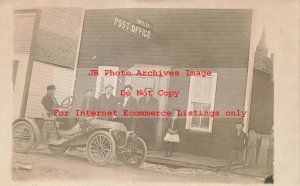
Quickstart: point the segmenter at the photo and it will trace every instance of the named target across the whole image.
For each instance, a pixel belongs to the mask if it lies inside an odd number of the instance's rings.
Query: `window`
[[[192,76],[190,80],[189,95],[188,102],[188,106],[187,110],[190,111],[197,110],[195,111],[208,112],[214,111],[214,107],[215,97],[217,78],[217,74],[213,72],[212,76],[208,77],[202,77]],[[213,117],[207,116],[187,116],[186,125],[186,129],[188,129],[206,132],[212,132],[212,129]]]
[[[95,97],[97,98],[101,95],[99,94],[105,93],[105,87],[108,83],[112,84],[114,88],[112,93],[115,97],[116,93],[116,91],[118,79],[118,76],[105,76],[104,74],[105,70],[119,71],[119,67],[113,66],[100,66],[98,67],[99,75],[97,77],[96,86]]]

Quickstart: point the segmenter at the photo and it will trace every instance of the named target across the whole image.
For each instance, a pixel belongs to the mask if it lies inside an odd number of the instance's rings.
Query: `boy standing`
[[[238,123],[236,127],[237,131],[233,138],[232,146],[230,154],[229,163],[229,168],[231,167],[233,162],[235,161],[239,164],[245,165],[244,164],[244,159],[245,161],[244,154],[245,148],[247,144],[247,136],[245,132],[243,130],[244,124],[242,123]]]

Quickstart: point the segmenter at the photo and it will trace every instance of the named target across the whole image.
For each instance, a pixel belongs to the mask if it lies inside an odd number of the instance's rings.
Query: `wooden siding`
[[[72,39],[58,34],[47,31],[48,30],[39,29],[38,33],[37,42],[36,46],[33,52],[34,52],[34,58],[35,60],[44,62],[65,67],[73,68],[75,67],[77,48],[78,44],[77,40]]]
[[[80,8],[41,8],[41,19],[37,19],[39,23],[37,28],[33,30],[36,17],[36,13],[34,11],[18,10],[14,12],[14,60],[18,60],[18,67],[16,71],[16,80],[14,88],[14,118],[19,118],[24,91],[25,81],[29,57],[29,53],[31,54],[35,61],[40,61],[48,64],[43,65],[47,68],[41,67],[34,67],[35,69],[32,73],[32,77],[36,78],[29,83],[34,89],[29,92],[28,102],[29,110],[26,110],[26,115],[40,117],[41,102],[41,92],[43,92],[42,97],[45,93],[45,88],[51,81],[61,88],[56,92],[59,100],[71,95],[72,96],[73,72],[70,68],[74,68],[76,60],[76,58],[79,34],[81,27],[82,16],[83,10]],[[30,52],[33,31],[37,33],[37,41]],[[65,86],[65,80],[68,82]],[[70,67],[67,69],[63,67]]]
[[[56,8],[51,8],[53,7],[49,8],[42,8],[42,12],[40,24],[40,29],[41,29],[67,37],[77,41],[78,40],[81,29],[80,24],[81,26],[82,20],[83,8],[68,7],[66,8],[62,7]]]
[[[244,105],[246,89],[247,72],[247,68],[204,68],[206,69],[200,68],[193,68],[193,71],[197,69],[201,71],[210,71],[214,72],[218,74],[217,83],[215,103],[215,110],[220,112],[220,117],[225,117],[223,113],[227,111],[234,111],[237,109],[244,110]],[[176,90],[180,91],[180,97],[176,98],[169,98],[169,108],[170,108],[176,105],[181,107],[181,109],[187,109],[187,104],[188,100],[189,90],[190,77],[182,75],[178,77],[171,77],[169,89],[172,90]],[[180,74],[184,74],[186,69],[178,69],[174,68],[173,70],[177,70],[180,71]]]
[[[24,86],[28,63],[29,57],[29,52],[31,45],[33,30],[34,25],[36,17],[36,13],[30,12],[14,12],[14,22],[13,27],[14,31],[13,40],[14,60],[18,61],[18,65],[16,71],[16,76],[13,95],[13,118],[15,119],[19,117],[22,103],[23,97]]]
[[[34,24],[35,20],[36,13],[14,13],[14,23],[13,27],[14,31],[14,44],[13,42],[14,48],[14,53],[28,53],[30,49],[32,37],[33,29]]]
[[[129,67],[137,63],[158,64],[177,66],[218,67],[247,67],[248,63],[250,41],[251,19],[251,10],[230,10],[176,9],[118,9],[116,10],[86,10],[83,28],[78,67],[93,67],[96,65],[122,65]],[[113,27],[114,15],[134,22],[138,18],[144,19],[152,23],[154,31],[158,34],[157,42],[150,42],[121,31]]]
[[[83,16],[83,8],[42,8],[40,22],[38,30],[36,47],[34,51],[34,60],[54,64],[60,66],[72,68],[75,68],[77,50],[78,46],[78,41],[81,29],[81,25]]]
[[[220,111],[220,117],[214,117],[212,133],[199,132],[185,129],[186,120],[182,119],[180,123],[180,132],[181,142],[176,149],[181,152],[187,152],[195,154],[208,155],[212,155],[218,158],[226,158],[229,152],[231,136],[234,134],[236,124],[243,122],[243,118],[239,117],[227,117],[223,114],[228,111],[244,110],[244,105],[246,89],[247,72],[247,68],[205,68],[207,69],[197,68],[202,71],[205,70],[215,72],[218,74],[215,103],[215,111]],[[175,77],[170,79],[170,90],[180,90],[180,98],[169,98],[168,103],[169,110],[175,105],[178,106],[183,110],[187,108],[189,89],[190,77],[183,76],[179,77]],[[184,73],[184,69],[176,69],[183,73]],[[217,153],[222,151],[225,153]]]
[[[56,93],[55,97],[60,104],[62,100],[72,95],[72,90],[73,76],[74,70],[57,66],[36,61],[34,61],[33,69],[32,74],[27,105],[26,113],[26,117],[30,117],[39,118],[44,110],[43,105],[42,107],[41,101],[43,97],[46,93],[46,87],[51,84],[54,84],[56,87]]]

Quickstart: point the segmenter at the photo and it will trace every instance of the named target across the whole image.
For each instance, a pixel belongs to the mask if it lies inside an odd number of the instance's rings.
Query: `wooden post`
[[[250,110],[251,99],[252,91],[253,76],[254,58],[256,47],[255,41],[256,31],[256,16],[255,12],[252,12],[252,23],[251,34],[250,47],[249,56],[248,71],[247,76],[246,91],[245,100],[244,111],[247,111],[247,115],[243,120],[244,126],[243,131],[246,133],[248,133],[249,124]]]
[[[84,19],[85,13],[85,9],[84,7],[82,15],[81,26],[80,25],[81,30],[79,34],[77,48],[76,57],[73,76],[72,92],[72,96],[74,96],[75,86],[76,80],[77,68],[79,56],[81,41],[82,34],[83,28]]]
[[[165,117],[160,116],[157,121],[155,128],[155,144],[154,146],[155,150],[161,150],[163,142],[165,127],[165,121],[164,123]],[[164,76],[159,78],[158,89],[161,90],[168,90],[169,88],[169,81],[170,77],[168,76]],[[158,96],[159,108],[159,109],[157,110],[162,111],[166,110],[168,101],[168,97],[166,97]]]
[[[27,69],[26,71],[26,75],[25,79],[24,88],[23,94],[21,107],[20,112],[20,117],[23,118],[25,117],[27,104],[29,91],[31,79],[32,71],[33,67],[34,59],[35,52],[34,51],[36,47],[37,38],[38,34],[39,25],[40,21],[41,11],[39,10],[24,10],[20,11],[15,11],[16,13],[20,12],[25,13],[27,12],[36,13],[36,15],[33,30],[31,43],[30,48],[30,50]]]

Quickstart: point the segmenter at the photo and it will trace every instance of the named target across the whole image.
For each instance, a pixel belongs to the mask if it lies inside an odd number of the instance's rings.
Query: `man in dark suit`
[[[138,122],[137,131],[140,131],[140,135],[145,141],[149,149],[153,149],[155,133],[155,130],[156,118],[152,117],[147,117],[149,118],[140,118]],[[138,104],[138,110],[141,111],[158,111],[158,101],[155,97],[151,96],[146,96],[141,98],[140,97]],[[151,91],[153,96],[153,89],[151,88],[145,88],[144,91],[146,92]]]
[[[105,94],[99,96],[97,104],[97,107],[98,111],[103,111],[108,112],[108,111],[112,112],[117,110],[118,108],[118,99],[114,96],[112,95],[112,91],[114,87],[110,84],[107,84],[105,87]],[[112,120],[116,117],[112,116],[102,116],[98,118],[101,119],[108,120]]]
[[[120,114],[120,121],[124,123],[128,131],[129,130],[135,130],[136,122],[135,124],[136,120],[135,117],[124,117],[123,112],[124,110],[133,111],[137,111],[137,102],[136,98],[135,98],[131,95],[133,90],[133,88],[131,85],[127,85],[124,87],[124,91],[126,92],[130,92],[131,93],[130,96],[122,96],[120,99],[120,106],[119,111],[121,111]]]
[[[86,97],[83,99],[81,107],[81,110],[86,111],[96,111],[97,107],[97,100],[94,96],[94,91],[92,89],[88,89],[86,92]]]
[[[42,100],[42,104],[46,110],[47,112],[48,117],[53,116],[53,111],[54,109],[58,109],[60,107],[55,97],[54,98],[56,88],[55,85],[50,85],[48,86],[47,87],[47,92],[45,96],[44,96]]]

